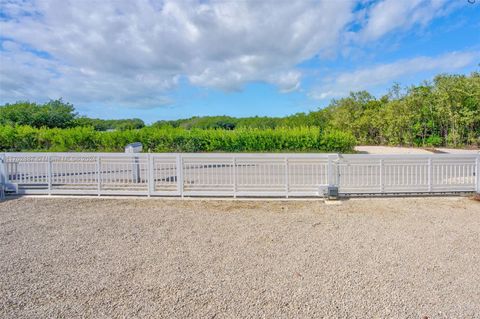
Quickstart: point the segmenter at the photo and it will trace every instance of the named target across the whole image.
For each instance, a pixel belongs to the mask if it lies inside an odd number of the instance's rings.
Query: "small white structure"
[[[140,171],[139,158],[135,156],[133,159],[133,167],[132,169],[133,179],[136,183],[140,183],[141,180],[140,175]],[[125,146],[125,153],[141,153],[143,148],[141,143],[139,142],[134,142],[136,143],[132,143]]]
[[[125,153],[141,153],[143,148],[142,144],[139,142],[134,142],[136,143],[132,143],[125,146]]]

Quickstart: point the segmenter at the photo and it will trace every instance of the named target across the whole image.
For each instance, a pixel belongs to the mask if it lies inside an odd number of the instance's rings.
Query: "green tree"
[[[76,115],[73,105],[63,102],[61,98],[57,100],[52,100],[42,105],[28,102],[19,102],[12,104],[7,104],[3,106],[0,106],[0,124],[9,124],[28,125],[34,127],[65,128],[73,126]]]

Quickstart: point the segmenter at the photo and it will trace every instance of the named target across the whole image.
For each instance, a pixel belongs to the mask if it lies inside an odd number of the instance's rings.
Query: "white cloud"
[[[5,39],[0,50],[0,102],[22,99],[40,100],[62,97],[74,103],[91,103],[148,108],[172,103],[169,93],[184,79],[192,85],[227,90],[239,90],[248,82],[261,81],[276,85],[282,93],[299,89],[303,72],[297,65],[314,57],[324,58],[333,56],[351,40],[374,41],[393,31],[408,29],[418,25],[427,25],[433,18],[446,14],[453,5],[445,0],[386,0],[378,2],[367,0],[316,0],[312,1],[238,0],[106,0],[102,1],[86,0],[0,0],[3,15],[0,19],[0,35]],[[353,72],[366,83],[381,83],[395,77],[395,70],[384,70],[379,66],[376,74],[366,75],[360,71]],[[345,87],[357,88],[362,84],[344,85],[343,76],[350,80],[349,75],[339,75],[333,83],[319,88],[320,95],[334,96]],[[362,12],[354,11],[358,2],[368,4]],[[348,30],[352,23],[362,25],[358,31]],[[425,57],[420,59],[431,61],[436,60]]]
[[[359,34],[359,39],[369,41],[375,40],[394,30],[403,30],[411,28],[417,25],[422,26],[427,25],[430,21],[436,17],[444,15],[458,5],[458,1],[438,0],[385,0],[376,3],[366,10],[366,19],[365,24],[362,30]]]
[[[11,41],[4,42],[0,55],[0,96],[2,100],[53,98],[61,96],[70,101],[128,104],[147,96],[148,105],[165,104],[167,92],[183,77],[195,85],[230,90],[238,90],[249,81],[262,81],[276,85],[286,93],[299,87],[301,74],[294,66],[316,55],[326,55],[337,49],[341,35],[352,18],[353,1],[256,1],[252,0],[234,1],[190,1],[166,0],[162,2],[121,0],[101,1],[52,0],[31,2],[15,1],[2,2],[3,11],[10,18],[0,20],[0,29],[3,36]]]
[[[311,97],[318,99],[323,99],[343,96],[352,91],[365,90],[380,85],[386,84],[399,79],[403,76],[406,76],[426,71],[432,71],[441,72],[452,71],[472,65],[480,59],[480,52],[454,52],[435,57],[418,57],[410,59],[400,60],[392,63],[370,66],[350,72],[343,73],[339,74],[331,79],[327,79],[324,84],[312,90]]]
[[[11,41],[4,41],[0,53],[1,62],[0,91],[1,98],[13,101],[28,99],[35,101],[50,98],[66,97],[68,101],[80,101],[84,103],[93,102],[106,102],[123,106],[136,106],[138,101],[138,107],[153,107],[172,103],[163,93],[176,85],[179,77],[161,77],[151,76],[147,73],[132,75],[128,77],[105,72],[100,72],[87,67],[74,67],[60,63],[58,60],[41,57],[36,54],[24,49],[16,43]]]

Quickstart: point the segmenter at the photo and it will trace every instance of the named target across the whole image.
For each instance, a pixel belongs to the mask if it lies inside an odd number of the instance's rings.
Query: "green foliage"
[[[443,140],[440,136],[436,135],[430,135],[426,140],[426,144],[427,146],[431,146],[435,147],[440,146],[445,143],[443,141]]]
[[[225,129],[229,130],[241,128],[271,129],[285,127],[320,126],[324,126],[326,119],[322,112],[312,112],[308,114],[300,113],[281,118],[275,117],[252,117],[238,118],[227,116],[216,116],[194,117],[187,119],[183,119],[168,121],[158,121],[151,125],[157,127],[164,127],[168,126],[173,127],[179,127],[187,129]]]
[[[107,120],[92,118],[80,117],[74,120],[74,126],[91,127],[98,131],[117,130],[121,130],[138,129],[142,128],[146,125],[142,120],[137,118],[131,119]]]
[[[27,125],[38,128],[44,127],[53,128],[67,128],[80,126],[85,127],[92,127],[96,130],[100,131],[113,130],[139,129],[145,126],[144,122],[140,119],[131,119],[109,120],[95,119],[84,117],[78,117],[72,104],[66,103],[61,99],[50,101],[44,104],[39,104],[21,101],[11,104],[6,104],[0,107],[0,125]]]
[[[325,133],[324,133],[321,139],[321,143],[320,147],[324,149],[331,150],[335,150],[335,152],[344,153],[350,153],[356,145],[356,141],[355,137],[351,134],[346,132],[338,131],[330,131]]]
[[[122,150],[124,145],[133,141],[142,141],[146,147],[156,151],[283,151],[340,150],[350,150],[353,139],[362,144],[422,146],[448,146],[453,147],[480,146],[480,73],[474,72],[469,75],[438,75],[433,81],[403,89],[396,85],[384,96],[377,98],[365,91],[352,93],[347,97],[333,101],[326,108],[307,113],[299,113],[284,117],[254,117],[238,118],[227,116],[211,116],[156,122],[147,128],[141,119],[109,120],[95,119],[77,116],[72,105],[58,99],[42,105],[28,102],[20,102],[0,106],[1,139],[5,149],[24,150],[28,149],[71,150],[94,150],[115,151]],[[72,131],[43,130],[42,127],[67,129],[71,127]],[[96,134],[101,131],[116,131],[106,134]],[[37,134],[31,127],[40,129]],[[74,127],[85,127],[74,131]],[[17,128],[26,125],[31,128]],[[80,146],[72,144],[78,142]]]
[[[12,104],[7,104],[3,106],[0,106],[0,125],[10,124],[27,125],[34,127],[47,127],[51,128],[56,127],[61,128],[65,128],[73,126],[76,115],[73,105],[66,103],[60,99],[58,100],[52,100],[42,105],[28,102],[19,102]]]
[[[237,118],[225,116],[211,117],[196,117],[173,121],[163,121],[153,124],[158,126],[182,127],[188,129],[224,128],[233,129],[245,128],[274,129],[284,127],[319,127],[325,130],[333,129],[350,133],[362,144],[424,146],[447,146],[458,147],[467,145],[480,146],[480,73],[474,72],[468,76],[462,75],[439,75],[430,83],[426,82],[403,90],[396,84],[385,96],[377,98],[365,91],[352,93],[347,97],[333,101],[326,108],[306,114],[300,113],[282,118],[259,117]]]
[[[33,128],[29,126],[19,126],[1,125],[0,130],[0,151],[89,151],[122,152],[126,144],[134,142],[141,142],[146,150],[154,152],[284,152],[352,152],[355,144],[355,138],[349,133],[335,131],[321,132],[318,128],[310,127],[263,129],[242,128],[234,130],[196,129],[188,130],[181,128],[166,127],[162,128],[146,127],[142,129],[104,132],[97,131],[92,127],[78,127],[65,129]]]
[[[402,93],[397,85],[386,95],[378,99],[365,92],[352,93],[349,97],[335,101],[323,111],[328,114],[327,127],[352,133],[361,144],[376,144],[422,146],[443,146],[460,147],[466,145],[478,146],[480,138],[480,74],[475,72],[468,76],[460,75],[438,75],[432,83],[425,83],[421,85],[408,88]]]

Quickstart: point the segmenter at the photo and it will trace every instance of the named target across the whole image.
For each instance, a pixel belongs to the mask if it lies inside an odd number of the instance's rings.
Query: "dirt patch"
[[[381,146],[356,146],[355,151],[362,154],[383,154],[387,155],[410,154],[432,154],[432,152],[428,150],[420,148],[408,147],[401,147]]]
[[[341,205],[326,205],[320,201],[183,201],[177,200],[20,198],[0,203],[0,318],[76,317],[225,318],[378,317],[423,318],[475,318],[480,314],[480,271],[480,203],[466,198],[450,198],[360,199],[343,201]]]
[[[480,153],[479,149],[461,149],[443,148],[437,148],[435,149],[443,153],[456,154],[478,154]]]
[[[463,149],[441,148],[436,148],[428,147],[424,148],[412,147],[406,147],[384,146],[363,146],[361,145],[354,148],[357,153],[364,154],[376,154],[389,155],[412,154],[458,154],[479,154],[479,149]]]

